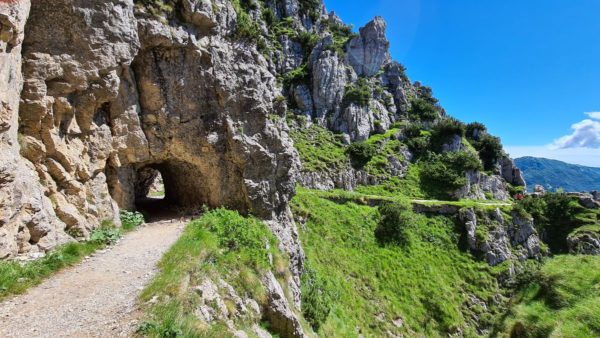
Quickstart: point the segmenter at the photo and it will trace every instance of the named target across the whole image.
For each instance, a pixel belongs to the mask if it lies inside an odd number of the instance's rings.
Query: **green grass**
[[[530,283],[520,291],[510,314],[501,326],[499,336],[525,337],[600,337],[600,256],[586,256],[564,255],[549,259]]]
[[[326,171],[349,167],[349,161],[346,152],[346,147],[337,138],[333,133],[323,128],[316,125],[309,126],[311,127],[296,129],[291,131],[291,137],[293,138],[295,147],[298,151],[303,165],[303,170],[311,172],[320,171]]]
[[[57,248],[45,256],[39,259],[27,262],[5,261],[0,261],[0,300],[9,296],[23,293],[28,289],[39,284],[44,280],[60,270],[74,265],[82,261],[84,257],[89,255],[98,250],[117,241],[121,234],[121,230],[109,224],[105,224],[100,228],[95,230],[91,233],[89,241],[81,242],[71,242]]]
[[[487,264],[477,261],[468,253],[459,248],[460,237],[453,221],[445,217],[431,217],[413,214],[414,223],[407,230],[409,240],[407,246],[380,246],[373,235],[378,221],[378,212],[376,208],[350,202],[337,203],[307,190],[299,190],[291,205],[296,216],[306,217],[307,221],[301,229],[301,236],[308,263],[318,276],[334,287],[331,311],[319,327],[318,334],[328,337],[355,337],[360,333],[366,337],[377,337],[386,336],[388,331],[407,336],[447,336],[460,330],[467,336],[475,336],[477,324],[484,327],[492,324],[496,310],[491,299],[500,291],[492,270]],[[472,297],[488,303],[488,311],[470,302]],[[400,327],[394,325],[393,320],[401,319],[404,324]]]
[[[193,315],[194,311],[201,300],[198,294],[193,288],[207,278],[216,282],[220,277],[234,287],[239,296],[253,299],[264,306],[266,299],[266,292],[260,279],[265,272],[272,269],[277,277],[283,279],[287,278],[287,259],[277,250],[277,241],[265,224],[257,219],[243,217],[236,212],[223,209],[217,209],[205,213],[201,218],[190,223],[178,240],[163,257],[159,264],[160,272],[141,294],[141,302],[145,303],[154,298],[159,301],[144,308],[147,316],[140,328],[142,334],[152,337],[176,336],[181,337],[222,337],[228,333],[222,324],[208,326]],[[236,322],[236,327],[251,325],[250,318],[243,318]],[[270,254],[273,258],[273,265],[269,260]]]

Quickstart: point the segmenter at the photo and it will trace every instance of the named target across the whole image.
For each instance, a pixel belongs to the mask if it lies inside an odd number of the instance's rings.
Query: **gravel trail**
[[[130,337],[135,331],[140,314],[137,302],[139,293],[157,272],[156,264],[165,252],[176,240],[184,227],[184,223],[177,221],[150,223],[127,234],[114,246],[106,250],[99,251],[81,263],[58,273],[22,295],[17,296],[0,303],[0,337]]]

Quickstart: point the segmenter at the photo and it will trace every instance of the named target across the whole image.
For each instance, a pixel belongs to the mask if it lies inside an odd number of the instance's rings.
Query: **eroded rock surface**
[[[540,240],[531,218],[526,217],[514,212],[507,216],[498,209],[488,212],[469,208],[460,210],[459,215],[459,219],[464,223],[467,241],[470,249],[476,253],[481,254],[488,264],[494,266],[510,259],[517,259],[521,260],[541,258],[541,254]]]
[[[259,216],[273,224],[284,248],[300,271],[302,254],[294,224],[289,216],[288,202],[294,192],[294,178],[298,159],[284,124],[270,117],[285,112],[273,103],[280,91],[264,57],[253,46],[228,38],[236,26],[237,14],[228,0],[205,2],[183,1],[175,9],[178,19],[163,20],[128,0],[94,2],[79,0],[40,0],[31,3],[24,1],[1,5],[2,45],[2,143],[2,162],[0,179],[2,216],[0,220],[0,259],[50,248],[69,239],[68,233],[88,234],[104,220],[118,221],[118,208],[134,209],[136,199],[148,191],[153,180],[145,179],[149,169],[159,171],[164,180],[166,199],[180,207],[225,206]]]

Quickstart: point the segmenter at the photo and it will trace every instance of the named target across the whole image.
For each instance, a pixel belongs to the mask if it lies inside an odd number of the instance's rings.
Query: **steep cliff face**
[[[230,37],[236,26],[237,15],[230,1],[201,2],[189,1],[176,2],[176,17],[167,20],[128,0],[96,2],[70,0],[42,1],[22,1],[2,6],[2,59],[2,84],[3,154],[12,154],[2,158],[2,242],[0,256],[4,258],[39,250],[46,250],[71,238],[66,233],[85,235],[104,220],[118,221],[118,208],[135,209],[136,197],[152,183],[145,179],[146,172],[159,171],[164,179],[167,201],[182,207],[226,206],[256,215],[270,222],[293,261],[295,271],[300,268],[302,254],[287,204],[294,191],[293,177],[299,161],[287,133],[287,127],[272,116],[285,113],[275,101],[280,91],[264,57],[253,46]]]
[[[21,52],[25,25],[29,12],[29,1],[0,2],[0,154],[0,223],[0,259],[14,256],[18,253],[44,251],[69,239],[62,230],[63,224],[56,216],[50,199],[44,194],[45,189],[39,182],[39,178],[33,165],[19,155],[20,143],[24,142],[24,137],[18,133],[19,108],[20,94],[23,84]]]

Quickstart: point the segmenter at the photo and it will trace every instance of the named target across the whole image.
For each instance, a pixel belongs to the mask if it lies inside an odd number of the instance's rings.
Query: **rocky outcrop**
[[[270,271],[264,278],[264,284],[266,287],[268,295],[268,304],[264,315],[270,324],[271,329],[282,337],[289,338],[303,338],[308,337],[304,331],[298,318],[291,309],[281,286],[273,274]]]
[[[590,209],[599,209],[600,207],[600,201],[595,197],[593,193],[566,193],[570,196],[572,196],[576,198],[583,207]]]
[[[501,177],[494,175],[490,175],[477,171],[468,171],[465,175],[467,183],[453,194],[456,199],[472,199],[483,200],[490,199],[505,201],[510,198],[505,182]]]
[[[579,229],[567,237],[567,243],[569,248],[569,252],[573,254],[596,255],[600,255],[600,234],[598,231]]]
[[[200,284],[191,289],[198,295],[199,301],[193,315],[201,322],[208,325],[219,323],[224,324],[234,337],[248,337],[248,334],[255,334],[260,336],[271,337],[270,333],[256,326],[247,332],[235,325],[240,322],[256,322],[264,318],[270,325],[270,329],[281,337],[290,338],[308,337],[304,331],[297,316],[293,313],[285,296],[283,289],[273,274],[269,271],[264,278],[268,299],[266,304],[262,306],[254,299],[241,297],[231,285],[222,279],[214,281],[209,278],[204,279]],[[232,304],[228,307],[227,303]]]
[[[341,111],[342,101],[346,87],[348,83],[347,69],[343,62],[335,52],[329,49],[334,43],[332,35],[328,35],[320,41],[312,52],[310,58],[309,65],[312,75],[312,94],[314,110],[312,115],[315,122],[321,126],[328,127],[327,121],[327,117],[331,115],[339,115]]]
[[[19,112],[20,92],[23,87],[22,64],[22,46],[26,21],[30,10],[30,1],[0,1],[0,154],[0,225],[0,259],[15,257],[20,254],[43,252],[70,239],[63,231],[65,225],[57,216],[55,212],[59,211],[57,203],[49,198],[39,180],[35,167],[20,155],[20,151],[34,156],[46,147],[42,142],[30,142],[29,138],[20,132],[18,122],[20,118]]]
[[[329,172],[322,171],[318,172],[300,171],[297,177],[297,182],[304,187],[311,189],[326,190],[338,189],[349,190],[353,190],[360,185],[374,185],[378,183],[378,180],[374,177],[361,170],[356,170],[352,168],[348,168]]]
[[[513,160],[507,156],[503,156],[499,161],[497,171],[500,176],[509,183],[516,186],[527,186],[525,181],[522,173],[520,169],[516,167]]]
[[[360,28],[360,35],[350,40],[347,47],[346,60],[352,67],[359,76],[371,77],[381,70],[384,65],[390,62],[389,43],[386,37],[385,33],[387,25],[382,17],[376,17],[364,27]]]
[[[497,265],[509,259],[517,259],[522,260],[541,257],[541,252],[540,241],[537,232],[534,227],[532,219],[525,217],[513,212],[508,220],[498,209],[490,212],[469,208],[460,210],[459,215],[459,219],[464,223],[466,236],[469,247],[472,251],[481,255],[489,265]]]

